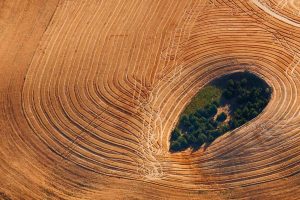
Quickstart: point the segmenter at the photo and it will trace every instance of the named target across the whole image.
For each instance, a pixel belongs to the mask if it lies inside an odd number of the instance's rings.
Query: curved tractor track
[[[0,55],[1,59],[0,110],[1,139],[0,144],[0,199],[201,199],[299,199],[300,183],[300,116],[299,112],[300,76],[299,28],[300,20],[297,10],[300,6],[297,1],[261,0],[212,0],[188,0],[184,1],[170,0],[30,0],[2,0],[0,4]],[[266,80],[273,89],[272,99],[263,113],[247,124],[219,138],[207,148],[195,152],[169,153],[169,136],[181,112],[200,88],[215,78],[226,74],[245,70],[252,72]]]

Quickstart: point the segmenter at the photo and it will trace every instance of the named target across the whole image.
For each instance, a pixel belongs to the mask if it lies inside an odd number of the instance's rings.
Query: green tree
[[[199,118],[203,117],[206,118],[208,117],[208,113],[207,113],[206,109],[200,109],[196,111],[195,116]]]
[[[238,122],[234,119],[232,119],[229,121],[229,125],[230,129],[236,129],[234,128],[238,127]]]
[[[181,146],[179,142],[177,141],[172,141],[171,143],[170,150],[173,151],[180,151],[181,150]]]
[[[222,125],[224,126],[220,127],[220,131],[221,133],[225,133],[230,130],[229,126],[227,125]]]
[[[255,118],[258,114],[258,113],[255,109],[251,109],[250,114],[251,119]]]
[[[215,139],[221,135],[221,132],[219,130],[215,130],[211,132],[211,136]]]
[[[198,141],[199,145],[201,145],[207,142],[207,136],[204,134],[200,134],[198,137]]]
[[[187,116],[183,116],[180,121],[179,128],[184,131],[188,130],[192,125],[190,122],[188,117]]]
[[[241,85],[244,87],[247,85],[248,81],[246,78],[243,78],[241,81]]]
[[[234,87],[235,83],[233,79],[229,79],[227,83],[227,87]]]
[[[192,134],[188,136],[188,143],[192,146],[197,146],[198,141],[198,137],[196,135]]]
[[[191,114],[189,117],[189,120],[191,124],[193,124],[197,121],[197,117],[195,115]]]
[[[268,88],[265,88],[264,92],[264,96],[265,98],[269,98],[270,94],[271,93],[270,88],[266,87]]]
[[[213,117],[217,112],[217,108],[216,105],[212,104],[208,107],[208,111],[209,117]]]
[[[215,139],[212,135],[209,135],[207,141],[208,143],[212,143]]]
[[[188,147],[189,145],[188,146],[188,142],[186,138],[186,136],[185,138],[182,134],[180,137],[178,137],[177,141],[179,142],[181,149],[184,149]]]
[[[219,101],[215,100],[214,99],[213,104],[217,107],[221,106],[220,105],[220,101],[218,100]]]
[[[233,97],[233,93],[227,89],[225,89],[223,93],[224,98],[227,99],[231,99]]]
[[[171,137],[171,141],[177,140],[180,135],[181,135],[179,129],[178,128],[174,128],[176,129],[172,132]]]

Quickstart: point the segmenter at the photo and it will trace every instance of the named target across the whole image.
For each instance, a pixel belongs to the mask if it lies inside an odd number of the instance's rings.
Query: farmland
[[[52,199],[76,200],[115,199],[205,199],[213,200],[234,199],[264,199],[299,200],[300,183],[300,156],[299,112],[300,106],[300,37],[300,4],[294,0],[229,0],[83,0],[1,0],[0,5],[0,134],[0,199],[35,199],[39,200]],[[207,147],[195,151],[188,149],[175,153],[170,152],[170,136],[185,109],[200,90],[216,79],[229,74],[246,71],[254,74],[266,82],[272,91],[268,104],[257,117],[219,137]]]

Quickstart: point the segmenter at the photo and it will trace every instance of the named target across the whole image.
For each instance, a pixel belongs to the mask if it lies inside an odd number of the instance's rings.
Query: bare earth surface
[[[264,199],[299,200],[300,184],[300,102],[300,18],[298,1],[260,0],[86,0],[0,0],[0,134],[0,199],[64,199],[68,200],[123,199]],[[264,112],[252,121],[228,134],[219,137],[210,147],[195,152],[169,153],[169,136],[184,108],[201,87],[216,77],[245,69],[257,74],[268,82],[273,88],[273,97]]]

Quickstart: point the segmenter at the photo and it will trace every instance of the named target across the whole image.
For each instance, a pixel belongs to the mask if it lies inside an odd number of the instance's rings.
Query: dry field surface
[[[5,200],[32,199],[98,200],[107,199],[244,199],[262,200],[269,199],[291,200],[300,198],[300,86],[300,4],[298,0],[105,0],[0,0],[0,177],[0,198]],[[205,150],[201,149],[195,152],[169,153],[169,136],[184,108],[200,88],[216,77],[241,70],[251,71],[266,80],[273,89],[273,94],[270,102],[262,114],[247,124],[219,138]]]

